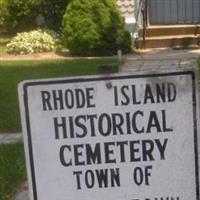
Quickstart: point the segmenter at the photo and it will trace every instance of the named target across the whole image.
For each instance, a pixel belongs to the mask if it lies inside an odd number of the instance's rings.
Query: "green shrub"
[[[99,1],[89,0],[71,0],[66,10],[66,12],[63,18],[63,36],[64,42],[66,46],[73,54],[84,55],[109,55],[116,54],[117,49],[121,49],[125,54],[131,50],[131,43],[130,34],[125,31],[124,24],[124,18],[121,16],[115,1],[111,0],[103,0]]]
[[[3,24],[5,28],[6,26],[7,31],[12,32],[27,31],[38,27],[37,21],[37,17],[41,14],[44,18],[45,26],[56,31],[60,30],[61,29],[62,19],[65,12],[66,8],[67,5],[70,0],[0,0],[0,28],[1,28]]]
[[[70,0],[41,0],[42,3],[41,4],[40,11],[43,16],[45,20],[45,25],[49,28],[54,30],[57,31],[61,29],[62,19],[66,9],[67,5]]]
[[[4,0],[0,0],[0,33],[4,31],[5,31],[6,21],[7,12],[6,1]]]
[[[38,16],[39,10],[41,4],[41,0],[6,0],[6,5],[7,13],[5,21],[7,31],[11,32],[15,32],[31,30],[37,26],[36,21],[36,17]]]
[[[38,29],[38,30],[27,32],[20,33],[15,36],[7,46],[7,52],[11,54],[26,54],[42,52],[46,52],[55,51],[59,49],[61,44],[59,38],[58,34],[52,31]]]

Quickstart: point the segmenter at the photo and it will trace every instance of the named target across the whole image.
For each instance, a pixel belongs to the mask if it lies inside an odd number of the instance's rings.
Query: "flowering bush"
[[[21,54],[26,54],[43,52],[47,52],[56,51],[60,48],[61,48],[61,43],[59,37],[59,35],[52,31],[39,29],[37,30],[36,30],[28,32],[18,33],[17,36],[14,37],[8,45],[7,43],[7,52],[10,54],[16,54],[14,55]]]

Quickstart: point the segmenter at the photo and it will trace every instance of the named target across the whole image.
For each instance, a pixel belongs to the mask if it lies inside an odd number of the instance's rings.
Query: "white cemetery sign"
[[[97,76],[27,81],[20,83],[19,90],[20,107],[24,137],[27,165],[31,199],[38,200],[199,200],[199,174],[197,132],[198,120],[198,106],[195,75],[194,71],[176,71],[178,72],[140,74],[132,75],[128,74],[122,75]]]

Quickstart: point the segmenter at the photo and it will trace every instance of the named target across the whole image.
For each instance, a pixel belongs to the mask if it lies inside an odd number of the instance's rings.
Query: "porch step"
[[[168,36],[150,37],[146,37],[145,48],[158,48],[169,47],[174,48],[172,47],[177,47],[177,46],[186,48],[190,46],[199,45],[200,45],[200,37],[197,35],[171,35],[173,36]],[[143,43],[143,42],[142,38],[139,38],[135,43],[135,45],[137,49],[141,49],[144,48]]]
[[[196,45],[196,46],[200,45],[200,24],[193,24],[191,25],[168,25],[148,26],[146,30],[145,47],[146,48],[165,48],[165,47],[169,48],[173,48],[178,46],[181,47],[188,48],[188,47]],[[139,39],[137,39],[135,43],[135,48],[140,49],[144,48],[143,40],[142,38],[143,30],[142,28],[139,32]]]
[[[146,37],[155,37],[166,36],[183,35],[196,35],[200,34],[200,24],[196,24],[192,25],[171,25],[153,26],[149,26],[146,31]],[[139,34],[140,37],[142,37],[143,31],[143,29],[140,29]]]

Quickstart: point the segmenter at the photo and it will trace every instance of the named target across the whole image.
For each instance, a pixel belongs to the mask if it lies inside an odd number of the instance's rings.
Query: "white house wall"
[[[136,31],[137,27],[140,23],[140,15],[136,20],[139,6],[139,0],[116,0],[117,4],[118,5],[121,12],[125,19],[125,26],[128,31],[132,33]]]

